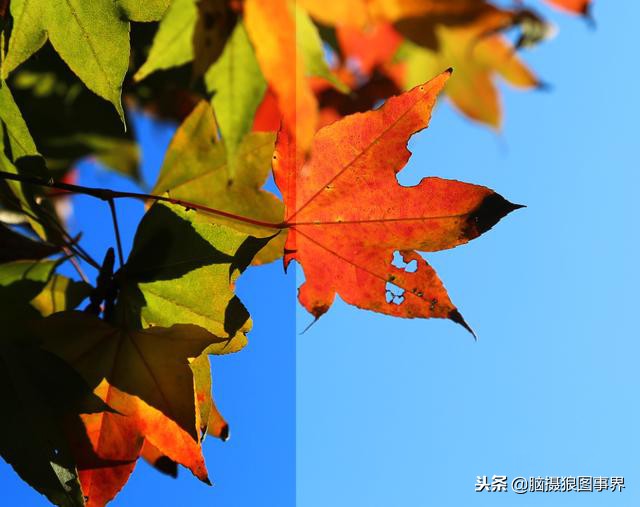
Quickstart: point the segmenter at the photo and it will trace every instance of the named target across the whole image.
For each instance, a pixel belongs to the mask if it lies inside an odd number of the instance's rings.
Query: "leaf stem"
[[[110,208],[111,214],[117,246],[119,262],[121,267],[124,266],[124,259],[120,233],[119,228],[116,211],[115,202],[113,198],[107,200]]]
[[[281,230],[291,226],[285,222],[275,223],[263,221],[235,214],[183,200],[164,196],[134,192],[117,191],[109,189],[82,186],[61,182],[56,182],[52,179],[47,179],[0,171],[0,179],[18,181],[39,186],[64,190],[71,193],[88,195],[106,201],[110,201],[121,198],[130,198],[139,199],[147,201],[165,202],[183,207],[187,209],[192,209],[219,216],[240,222],[270,229]]]
[[[63,251],[68,257],[68,259],[71,263],[80,277],[85,283],[90,284],[89,280],[75,257],[77,253],[72,251],[68,246],[64,246]]]

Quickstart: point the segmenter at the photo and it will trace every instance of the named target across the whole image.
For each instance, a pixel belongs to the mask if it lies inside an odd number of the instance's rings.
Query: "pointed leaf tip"
[[[500,195],[496,193],[492,193],[485,197],[481,203],[475,211],[469,215],[468,225],[473,228],[476,235],[480,235],[489,230],[500,221],[503,217],[512,212],[523,207],[524,205],[514,204],[505,199]]]
[[[467,323],[460,312],[456,308],[449,313],[448,318],[452,321],[460,325],[466,329],[473,337],[476,342],[477,340],[477,336],[471,327]]]

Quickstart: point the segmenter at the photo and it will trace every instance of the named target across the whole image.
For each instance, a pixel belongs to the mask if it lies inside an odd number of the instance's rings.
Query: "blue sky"
[[[486,185],[527,208],[514,212],[484,236],[462,247],[425,256],[439,272],[452,298],[480,338],[476,343],[461,327],[444,321],[399,320],[353,309],[339,302],[297,342],[297,498],[299,507],[478,506],[640,506],[638,459],[640,452],[637,297],[640,276],[637,266],[636,204],[638,184],[638,84],[637,45],[632,37],[640,14],[639,2],[599,2],[595,5],[596,31],[580,21],[548,11],[560,28],[559,36],[527,54],[527,61],[552,88],[550,92],[522,93],[503,87],[507,122],[499,135],[465,121],[445,103],[436,110],[429,129],[415,136],[409,144],[414,154],[400,181],[410,185],[431,174]],[[627,488],[621,493],[474,493],[476,475],[511,476],[625,476]],[[299,308],[297,328],[302,329],[311,319]]]
[[[246,272],[238,289],[256,322],[248,348],[239,354],[214,360],[214,387],[219,406],[231,424],[230,442],[206,441],[205,452],[215,486],[207,489],[183,470],[178,481],[162,477],[142,462],[114,505],[184,505],[193,500],[224,507],[481,506],[584,506],[629,507],[639,505],[640,413],[636,308],[638,282],[635,207],[639,183],[637,125],[640,105],[636,89],[640,77],[634,38],[640,3],[599,1],[594,10],[598,28],[592,31],[584,22],[548,11],[560,28],[559,36],[527,54],[527,60],[553,90],[523,94],[504,87],[506,123],[499,135],[465,121],[444,101],[436,110],[429,129],[411,139],[414,154],[400,181],[410,185],[431,174],[486,185],[527,208],[511,214],[487,234],[467,245],[427,256],[480,340],[476,342],[461,327],[446,321],[400,320],[350,308],[338,300],[321,320],[300,336],[311,319],[294,301],[294,275],[283,276],[280,263]],[[625,476],[626,489],[621,493],[474,493],[476,475],[497,476]],[[75,221],[92,251],[102,252],[112,241],[108,210],[103,203],[94,203]],[[152,181],[170,137],[170,129],[139,120],[146,150],[144,173]],[[0,461],[1,505],[48,505]],[[81,183],[127,188],[127,181],[87,168]],[[120,215],[141,216],[140,203],[119,203]],[[125,243],[131,243],[136,222],[123,222]]]

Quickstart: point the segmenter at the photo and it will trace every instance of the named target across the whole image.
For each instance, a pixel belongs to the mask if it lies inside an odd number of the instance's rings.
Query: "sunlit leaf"
[[[242,23],[238,23],[227,43],[221,56],[215,64],[210,67],[205,76],[207,90],[214,95],[211,100],[215,113],[215,118],[219,126],[226,149],[230,176],[233,178],[237,163],[237,151],[243,138],[251,129],[254,115],[266,89],[266,83],[257,61],[252,47]],[[193,132],[194,136],[210,135],[211,133],[204,133]]]
[[[10,90],[5,82],[0,82],[0,119],[4,125],[8,137],[13,159],[16,160],[24,156],[33,155],[38,155],[37,149],[22,115],[15,102]]]
[[[191,367],[194,377],[197,413],[197,421],[202,431],[202,440],[208,434],[225,441],[229,438],[229,426],[218,410],[213,400],[211,389],[212,385],[210,361],[206,353],[191,361]],[[177,464],[146,440],[142,449],[142,455],[154,468],[167,475],[177,478],[178,472]]]
[[[127,19],[134,21],[146,22],[160,20],[173,0],[146,0],[142,1],[138,0],[117,0],[117,2],[126,15]]]
[[[280,131],[274,161],[274,172],[286,204],[286,222],[290,228],[285,250],[285,265],[296,259],[301,264],[306,280],[299,290],[299,300],[317,319],[328,310],[337,294],[346,302],[361,308],[401,317],[448,318],[467,327],[434,270],[417,252],[443,250],[468,242],[489,229],[505,215],[517,207],[487,188],[438,178],[426,178],[414,187],[399,186],[396,175],[411,157],[406,145],[411,135],[427,126],[436,98],[451,73],[445,72],[433,80],[402,95],[388,99],[380,110],[349,116],[321,129],[314,138],[311,159],[303,166],[288,133]],[[406,264],[404,268],[393,261],[396,252]]]
[[[139,81],[156,71],[178,66],[188,63],[193,59],[193,36],[198,13],[194,0],[173,0],[161,21],[146,62],[136,73],[134,78]]]
[[[204,328],[221,340],[207,349],[208,353],[230,353],[241,349],[247,342],[246,334],[252,325],[248,312],[234,293],[234,280],[250,263],[256,253],[268,242],[269,238],[257,239],[226,226],[213,223],[200,213],[177,206],[158,203],[151,208],[140,223],[128,261],[118,275],[122,290],[118,304],[119,320],[130,326],[169,326],[175,323],[195,324]]]
[[[296,34],[296,41],[298,49],[301,54],[305,70],[308,76],[314,76],[324,78],[339,90],[344,93],[348,93],[349,89],[329,68],[325,57],[323,45],[318,30],[307,13],[296,4],[295,14]]]
[[[296,37],[296,26],[293,2],[286,0],[246,0],[244,6],[245,26],[255,49],[257,58],[263,73],[270,87],[276,95],[285,126],[296,138],[299,146],[304,149],[308,148],[317,126],[317,103],[306,77],[304,60],[297,46]]]
[[[472,15],[479,9],[483,9],[487,2],[483,0],[349,0],[338,2],[326,2],[322,0],[299,0],[300,4],[315,18],[325,24],[337,26],[346,26],[362,28],[381,22],[393,22],[403,19],[422,16],[439,17],[456,17]]]
[[[85,299],[90,295],[91,286],[83,282],[79,282],[54,273],[48,281],[46,285],[42,290],[30,303],[44,316],[47,316],[57,312],[74,309]]]
[[[38,50],[49,40],[57,52],[78,77],[94,92],[114,105],[123,123],[125,122],[124,113],[121,102],[122,83],[129,64],[129,24],[124,18],[117,4],[111,0],[94,0],[90,2],[79,0],[66,0],[62,2],[52,2],[48,0],[12,0],[10,7],[14,23],[7,54],[2,68],[3,78]]]
[[[545,0],[549,3],[563,10],[573,13],[587,15],[589,11],[591,4],[591,0]]]
[[[269,174],[275,138],[274,134],[262,133],[249,134],[239,146],[235,158],[235,170],[230,170],[225,144],[215,140],[215,123],[210,107],[203,101],[177,131],[167,153],[157,182],[153,190],[157,193],[168,192],[171,197],[184,200],[244,217],[274,224],[282,223],[284,205],[275,195],[262,189]],[[210,215],[210,219],[233,227],[238,230],[259,237],[274,235],[276,230]],[[271,262],[281,255],[285,235],[283,231],[258,253],[255,259],[257,263]]]

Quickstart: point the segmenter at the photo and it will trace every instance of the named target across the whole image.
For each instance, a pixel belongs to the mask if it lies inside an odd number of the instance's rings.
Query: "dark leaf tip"
[[[524,207],[523,205],[511,203],[495,192],[486,197],[476,209],[469,215],[467,237],[472,238],[478,236],[489,230],[501,220],[505,216],[513,211]]]
[[[471,327],[467,323],[461,314],[456,308],[449,313],[448,318],[452,321],[460,325],[466,329],[473,337],[477,342],[477,337],[475,333]]]

